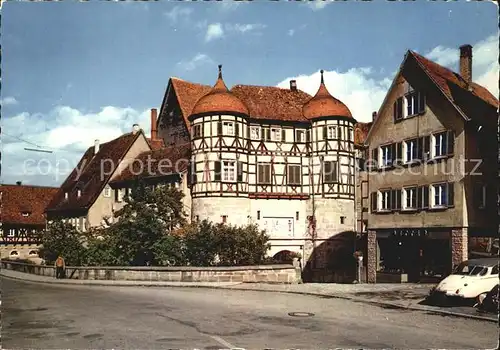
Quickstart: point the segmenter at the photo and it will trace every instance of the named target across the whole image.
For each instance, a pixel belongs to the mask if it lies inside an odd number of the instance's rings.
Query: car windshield
[[[488,268],[483,266],[477,265],[470,265],[466,263],[461,263],[457,268],[454,273],[454,274],[463,275],[469,275],[473,276],[478,275],[485,275],[487,271]]]

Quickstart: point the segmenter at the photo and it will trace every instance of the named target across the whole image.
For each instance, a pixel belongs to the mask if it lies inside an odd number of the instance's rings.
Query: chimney
[[[296,80],[290,80],[290,90],[293,91],[297,91],[297,84]]]
[[[376,120],[377,116],[377,111],[373,111],[372,114],[372,122],[374,122]]]
[[[464,45],[460,46],[460,57],[459,66],[460,74],[468,84],[471,84],[472,80],[472,46],[467,44],[468,45]]]
[[[157,139],[157,110],[158,109],[154,108],[152,109],[151,110],[151,140],[153,141]]]
[[[98,139],[96,139],[94,145],[94,154],[97,154],[99,151],[100,143]]]
[[[22,185],[22,181],[18,181],[17,180],[16,185],[21,186]]]
[[[139,132],[140,129],[138,124],[133,124],[132,132],[134,135],[138,132]]]

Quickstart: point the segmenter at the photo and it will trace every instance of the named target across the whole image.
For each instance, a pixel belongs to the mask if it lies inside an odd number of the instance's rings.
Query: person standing
[[[64,258],[60,255],[59,255],[55,262],[56,274],[56,278],[59,279],[64,278],[65,263]]]

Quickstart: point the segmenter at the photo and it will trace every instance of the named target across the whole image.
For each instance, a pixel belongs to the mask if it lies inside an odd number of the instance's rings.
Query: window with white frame
[[[257,181],[258,184],[267,184],[271,183],[271,165],[269,164],[258,164]]]
[[[431,186],[432,194],[432,207],[442,207],[447,206],[447,188],[448,188],[446,183],[442,183],[438,184],[434,184]]]
[[[260,140],[261,138],[261,128],[258,126],[251,126],[250,129],[250,135],[251,139],[256,140]]]
[[[274,141],[281,141],[281,129],[277,128],[271,128],[271,140]]]
[[[202,125],[200,124],[194,124],[192,130],[192,136],[193,138],[197,138],[201,137],[201,130]]]
[[[433,157],[445,156],[447,153],[447,132],[443,132],[435,134],[432,136],[434,148],[433,151]]]
[[[405,98],[406,105],[407,109],[407,113],[405,114],[409,117],[410,116],[416,115],[425,111],[425,97],[423,93],[418,91],[412,91],[406,95]]]
[[[327,131],[327,138],[329,139],[333,139],[337,138],[337,126],[328,126]]]
[[[287,181],[288,185],[300,185],[301,183],[301,167],[302,166],[293,164],[295,165],[290,164],[289,166],[288,164]]]
[[[15,237],[15,229],[12,229],[12,228],[8,230],[8,237]]]
[[[378,192],[378,210],[382,211],[386,210],[387,211],[391,209],[390,200],[391,195],[391,191],[389,190],[383,190]]]
[[[234,136],[235,132],[234,131],[234,122],[225,121],[224,123],[223,121],[223,135]]]
[[[306,131],[301,129],[297,129],[299,130],[296,130],[296,142],[301,143],[306,142]]]
[[[417,144],[417,139],[412,139],[410,140],[404,141],[405,162],[408,163],[418,159]]]
[[[81,197],[81,191],[79,188],[77,191],[77,197]]]
[[[389,145],[385,146],[380,147],[380,156],[381,162],[380,162],[383,167],[392,165],[392,147]]]
[[[404,205],[403,209],[408,210],[416,209],[417,207],[417,187],[409,187],[403,189],[403,205]]]
[[[222,164],[222,177],[223,181],[234,182],[236,179],[236,162],[234,161],[223,161]]]
[[[104,197],[111,197],[111,188],[108,186],[107,185],[104,189]]]

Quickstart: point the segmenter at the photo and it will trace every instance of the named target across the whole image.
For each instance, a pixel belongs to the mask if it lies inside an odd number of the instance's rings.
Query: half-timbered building
[[[10,185],[4,184],[0,186],[1,196],[1,218],[0,222],[1,246],[1,257],[18,258],[29,258],[38,256],[37,250],[40,243],[40,234],[46,227],[46,222],[44,214],[44,210],[57,192],[58,188],[27,185],[18,182],[16,185]]]

